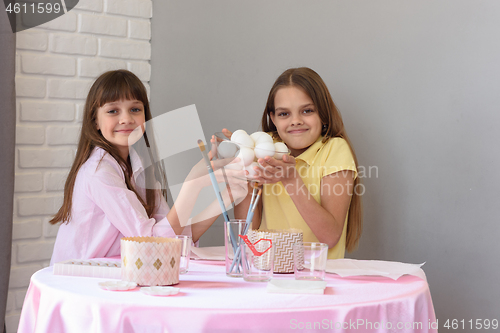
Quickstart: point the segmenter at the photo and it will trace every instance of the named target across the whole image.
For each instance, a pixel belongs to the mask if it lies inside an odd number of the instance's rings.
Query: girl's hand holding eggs
[[[250,135],[245,131],[240,129],[231,134],[230,141],[224,141],[220,143],[218,147],[219,155],[224,158],[229,158],[235,156],[241,159],[239,163],[250,173],[248,175],[252,177],[256,175],[255,167],[263,168],[256,162],[260,158],[264,158],[267,156],[282,160],[283,156],[288,154],[288,148],[284,143],[280,142],[274,143],[272,137],[267,133],[259,131]],[[224,134],[229,137],[230,132],[226,130]],[[237,147],[239,147],[239,152],[236,154]]]

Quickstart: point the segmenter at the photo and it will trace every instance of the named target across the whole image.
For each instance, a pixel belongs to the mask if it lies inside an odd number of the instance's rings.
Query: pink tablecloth
[[[324,295],[284,294],[271,294],[266,292],[266,283],[250,283],[237,278],[226,277],[223,263],[191,261],[189,274],[180,276],[180,295],[164,297],[156,297],[143,294],[138,288],[130,291],[117,292],[101,290],[97,284],[105,279],[53,275],[51,267],[40,270],[33,275],[23,308],[18,332],[103,332],[290,332],[326,331],[337,332],[438,332],[428,326],[435,322],[435,315],[427,282],[413,276],[404,276],[396,281],[381,277],[361,277],[341,278],[334,274],[327,274],[328,284]],[[274,275],[279,279],[293,279],[293,275]]]

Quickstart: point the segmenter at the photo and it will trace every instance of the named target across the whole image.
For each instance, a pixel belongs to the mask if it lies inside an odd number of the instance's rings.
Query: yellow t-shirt
[[[344,170],[349,170],[354,171],[354,178],[358,177],[356,167],[351,151],[347,142],[341,138],[331,138],[326,143],[322,143],[322,136],[304,152],[296,158],[296,168],[306,187],[313,198],[321,205],[321,181],[323,177]],[[300,214],[292,200],[286,191],[282,183],[279,182],[274,184],[265,184],[263,187],[263,212],[262,221],[260,229],[283,229],[296,228],[303,230],[304,242],[318,242],[317,237],[313,233]],[[333,259],[344,258],[346,238],[346,233],[348,216],[346,216],[341,237],[338,243],[328,251],[328,258]]]

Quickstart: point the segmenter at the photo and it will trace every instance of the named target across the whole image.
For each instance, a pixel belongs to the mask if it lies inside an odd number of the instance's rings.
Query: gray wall
[[[206,135],[224,128],[257,131],[268,92],[276,77],[285,69],[294,66],[309,66],[324,78],[341,112],[361,165],[377,167],[379,172],[363,179],[366,186],[364,231],[359,249],[348,256],[355,258],[391,260],[416,263],[426,262],[425,267],[440,327],[446,319],[500,319],[500,290],[498,286],[500,235],[499,174],[500,160],[497,145],[500,140],[500,93],[500,2],[471,0],[425,1],[421,0],[401,1],[240,1],[158,1],[154,2],[151,95],[153,112],[159,113],[196,103]],[[219,241],[220,227],[216,227],[201,241],[207,244]]]

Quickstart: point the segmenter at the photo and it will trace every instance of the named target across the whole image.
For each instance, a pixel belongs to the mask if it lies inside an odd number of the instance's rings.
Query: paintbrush
[[[229,221],[229,217],[225,207],[215,175],[209,158],[204,144],[202,140],[197,140],[201,152],[205,161],[210,178],[217,198],[222,211],[223,216],[225,220],[225,221]]]

